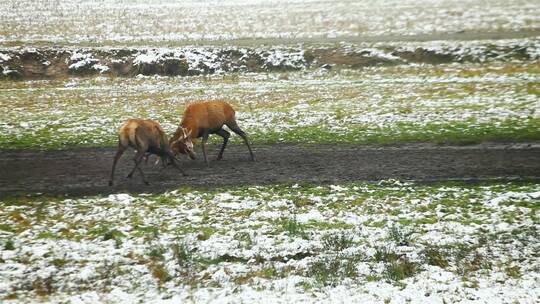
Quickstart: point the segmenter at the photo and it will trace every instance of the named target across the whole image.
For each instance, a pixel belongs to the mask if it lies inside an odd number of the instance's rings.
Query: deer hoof
[[[113,181],[109,181],[108,184],[109,186],[113,186]]]
[[[125,177],[128,178],[132,178],[132,174],[129,174]]]
[[[149,182],[145,181],[145,183],[144,181],[145,185],[149,186],[151,184]]]

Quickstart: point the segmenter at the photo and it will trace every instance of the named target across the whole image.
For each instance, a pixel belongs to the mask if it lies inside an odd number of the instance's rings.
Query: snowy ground
[[[348,70],[305,69],[304,45],[254,47],[265,52],[264,64],[291,64],[300,71],[285,73],[226,73],[215,54],[196,44],[229,41],[227,48],[239,48],[231,39],[315,39],[407,35],[526,31],[540,29],[540,0],[395,0],[373,1],[337,0],[242,0],[208,1],[76,0],[62,1],[0,0],[0,66],[2,75],[15,74],[16,51],[64,46],[74,49],[67,63],[71,71],[89,67],[103,74],[98,77],[0,82],[0,148],[56,148],[115,145],[117,127],[128,118],[139,117],[157,119],[169,133],[175,129],[187,103],[196,99],[226,98],[238,110],[238,121],[256,143],[390,143],[408,141],[456,142],[463,143],[490,140],[540,140],[540,74],[538,37],[514,40],[368,44],[338,44],[342,48],[371,57],[402,61],[391,54],[393,50],[450,54],[460,64],[420,65],[405,61],[397,65]],[[326,186],[282,185],[216,189],[182,189],[157,195],[116,195],[68,199],[33,196],[0,201],[0,302],[107,303],[177,303],[181,302],[250,303],[372,303],[540,303],[540,187],[538,183],[437,184],[431,186],[393,181]],[[109,64],[93,57],[92,50],[138,46],[137,63],[154,63],[170,56],[186,59],[190,69],[213,67],[218,73],[213,76],[112,78]]]
[[[122,194],[75,199],[22,198],[0,201],[0,297],[4,302],[44,301],[70,303],[122,302],[167,303],[189,302],[250,303],[330,302],[441,303],[536,303],[540,297],[540,247],[539,226],[540,185],[516,183],[479,185],[443,184],[429,186],[393,181],[383,181],[378,183],[356,183],[338,186],[281,185],[209,190],[181,189],[155,196]]]
[[[61,1],[8,0],[0,2],[0,43],[19,45],[44,43],[109,45],[116,44],[170,44],[178,41],[223,40],[249,38],[293,38],[398,35],[437,33],[529,30],[540,28],[540,2],[536,0],[492,0],[487,2],[479,0],[395,0],[373,1],[339,0],[302,0],[286,1],[276,0],[178,1],[166,0],[149,2],[140,0],[127,1],[111,0],[79,0]]]
[[[416,141],[453,142],[476,142],[484,140],[534,140],[539,138],[540,112],[540,70],[537,62],[522,62],[515,61],[480,64],[407,65],[335,71],[315,70],[284,73],[239,74],[190,77],[84,78],[44,81],[0,82],[0,107],[4,109],[0,114],[0,148],[53,148],[73,146],[115,145],[117,127],[128,118],[143,117],[158,120],[169,133],[175,130],[187,102],[200,99],[224,98],[232,102],[236,109],[239,123],[252,137],[255,142],[340,142],[351,143]]]

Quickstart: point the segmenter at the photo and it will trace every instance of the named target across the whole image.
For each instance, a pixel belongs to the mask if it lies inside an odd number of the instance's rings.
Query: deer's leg
[[[187,176],[187,175],[184,170],[179,167],[181,166],[178,166],[177,162],[179,162],[178,160],[171,151],[167,151],[165,152],[173,166],[179,170],[182,174],[183,176]],[[165,160],[166,159],[162,160],[165,161]]]
[[[207,167],[209,167],[209,163],[207,159],[206,147],[206,143],[209,135],[207,130],[206,129],[202,135],[203,139],[202,140],[202,148],[204,160],[206,164]]]
[[[223,154],[230,136],[230,133],[222,128],[215,133],[223,138],[223,143],[222,145],[219,153],[216,160],[222,160]]]
[[[165,169],[167,166],[167,159],[163,157],[160,158],[162,164],[162,168]]]
[[[138,165],[137,167],[138,171],[140,174],[144,183],[147,185],[151,185],[150,184],[146,179],[144,174],[142,170]]]
[[[144,157],[145,152],[141,150],[139,152],[138,150],[134,158],[135,165],[131,172],[127,175],[127,178],[131,178],[134,172],[139,168],[141,174],[144,182],[147,184],[149,183],[145,180],[145,179],[144,175],[139,167],[139,166],[142,161]]]
[[[145,153],[145,154],[143,158],[145,162],[145,164],[148,164],[148,162],[150,155],[149,153]]]
[[[113,186],[114,174],[116,165],[118,160],[122,155],[125,152],[126,148],[120,144],[119,143],[118,149],[114,157],[113,164],[112,168],[109,182],[109,186]]]
[[[237,122],[231,122],[233,123],[228,123],[227,126],[235,133],[241,137],[248,148],[251,158],[252,161],[255,161],[254,155],[251,147],[246,133],[242,130],[239,127],[236,123]]]

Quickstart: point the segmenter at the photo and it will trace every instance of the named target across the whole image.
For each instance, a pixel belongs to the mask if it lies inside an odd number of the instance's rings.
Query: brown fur
[[[231,105],[223,100],[211,100],[206,101],[193,103],[186,107],[183,118],[179,127],[171,139],[170,143],[182,136],[184,128],[191,132],[191,138],[202,138],[203,155],[207,166],[208,164],[205,145],[209,134],[217,134],[223,137],[224,141],[217,159],[221,159],[229,137],[230,133],[223,129],[224,124],[234,132],[242,137],[250,152],[251,159],[255,160],[246,134],[238,126],[235,117],[235,112]],[[172,146],[174,153],[183,153],[181,146],[176,147]]]
[[[188,106],[184,112],[184,116],[181,123],[181,126],[192,131],[191,135],[193,139],[201,137],[200,133],[201,129],[213,130],[217,130],[221,129],[223,125],[231,124],[232,123],[236,124],[235,117],[235,112],[231,105],[222,100],[212,100],[210,101],[193,103]]]
[[[235,112],[231,105],[222,100],[211,100],[207,101],[194,102],[188,105],[185,110],[183,116],[180,126],[178,127],[170,141],[171,142],[181,137],[182,135],[182,128],[187,128],[191,133],[191,138],[196,139],[202,137],[201,130],[220,130],[224,125],[231,124],[236,124],[235,116]]]
[[[135,170],[138,169],[145,183],[148,184],[141,169],[139,168],[139,164],[147,153],[157,155],[162,158],[164,164],[168,160],[185,175],[185,173],[176,165],[174,157],[169,146],[169,142],[165,133],[161,126],[156,121],[141,119],[130,119],[120,127],[119,134],[118,150],[114,159],[109,185],[113,184],[115,168],[118,160],[128,147],[131,147],[137,151],[134,160],[136,165],[128,176],[131,177]]]
[[[150,148],[155,148],[162,149],[168,145],[168,140],[164,131],[160,125],[156,122],[151,120],[137,119],[130,119],[119,129],[119,143],[126,148],[128,145],[137,150],[147,150]]]

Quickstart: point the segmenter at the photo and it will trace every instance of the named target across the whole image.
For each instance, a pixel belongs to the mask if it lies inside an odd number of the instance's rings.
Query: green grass
[[[288,236],[293,237],[299,237],[305,239],[309,237],[308,233],[306,231],[305,225],[297,221],[296,217],[294,214],[293,217],[284,217],[279,220],[278,223],[279,228],[287,234]]]
[[[166,249],[164,246],[156,245],[157,246],[152,246],[148,251],[146,255],[149,257],[150,257],[150,259],[155,261],[164,260],[164,255],[167,250]]]
[[[3,246],[3,249],[6,250],[15,250],[15,246],[13,240],[9,239],[7,240],[6,240]]]
[[[364,256],[360,254],[348,255],[339,254],[325,257],[312,263],[306,271],[305,275],[314,279],[316,286],[335,286],[347,279],[354,279],[358,277],[358,274],[356,270],[356,266],[360,261],[364,260]]]
[[[508,277],[515,279],[519,279],[522,275],[520,267],[516,265],[512,266],[509,266],[505,268],[505,271]]]
[[[400,259],[386,264],[385,269],[383,276],[386,279],[391,282],[396,282],[414,276],[419,270],[419,266],[416,262],[412,262],[405,258],[406,259]]]
[[[489,123],[479,124],[473,122],[448,124],[433,123],[422,126],[411,124],[402,123],[395,127],[389,128],[368,129],[364,126],[350,126],[346,133],[336,133],[328,130],[326,126],[313,126],[289,129],[283,132],[251,132],[250,139],[254,145],[266,145],[279,143],[302,144],[340,144],[344,145],[357,144],[368,144],[387,145],[422,142],[440,144],[467,145],[490,141],[495,142],[527,142],[540,140],[540,119],[502,121],[495,126]],[[0,134],[0,149],[7,150],[29,149],[50,150],[56,150],[77,147],[116,147],[117,143],[116,133],[113,129],[105,136],[101,133],[71,134],[64,133],[56,134],[48,130],[40,130],[40,131],[17,136],[6,134]],[[230,144],[242,145],[241,141],[234,137]],[[220,144],[219,138],[213,137],[210,144]]]
[[[423,252],[425,261],[428,265],[437,266],[443,268],[445,268],[449,266],[449,262],[443,251],[439,248],[435,246],[429,246],[425,248]]]
[[[486,141],[540,141],[540,120],[535,113],[535,105],[538,101],[538,85],[534,82],[517,81],[525,77],[537,77],[538,66],[531,63],[490,64],[436,67],[393,67],[366,69],[361,71],[333,71],[328,74],[288,73],[289,80],[283,81],[275,74],[260,74],[255,78],[241,74],[165,79],[86,78],[30,82],[0,82],[0,106],[8,110],[1,113],[0,149],[58,149],[76,147],[115,147],[118,128],[126,119],[136,117],[150,118],[159,121],[168,133],[172,133],[179,123],[186,104],[191,101],[219,97],[230,101],[238,113],[238,123],[248,134],[255,145],[271,144],[280,142],[308,144],[391,144],[413,142],[468,144]],[[492,74],[508,77],[508,82],[493,82]],[[231,138],[231,144],[242,144],[237,135]],[[211,143],[221,142],[217,136],[211,136]],[[445,81],[452,76],[460,81]]]
[[[353,243],[353,238],[350,232],[343,232],[339,233],[328,234],[322,237],[322,241],[323,247],[327,250],[333,252],[340,252],[350,247]]]
[[[400,257],[397,253],[393,251],[388,247],[384,246],[385,247],[379,247],[375,248],[375,253],[373,256],[374,261],[379,262],[389,263],[396,262]]]
[[[256,131],[250,134],[250,139],[254,145],[266,145],[279,143],[302,144],[339,144],[343,145],[360,144],[366,144],[389,145],[421,142],[438,144],[467,145],[485,142],[528,142],[540,140],[540,119],[528,119],[524,120],[510,120],[499,122],[495,125],[490,123],[460,123],[446,124],[434,123],[421,126],[403,123],[393,128],[381,128],[368,130],[365,126],[351,126],[345,134],[332,132],[324,126],[314,126],[289,129],[283,132],[270,132],[260,133]],[[80,134],[55,136],[53,141],[48,132],[39,132],[20,137],[4,136],[0,135],[0,149],[8,150],[27,149],[54,150],[78,147],[116,147],[117,141],[115,134],[113,130],[109,135],[104,136],[100,133],[79,135]],[[230,144],[240,145],[244,144],[235,137]],[[221,144],[220,139],[215,137],[209,142],[213,144]]]
[[[517,121],[501,121],[496,127],[492,124],[462,123],[444,124],[434,123],[421,126],[403,123],[393,128],[382,128],[370,130],[363,126],[353,127],[346,134],[336,134],[322,127],[309,127],[289,130],[281,133],[267,133],[263,135],[255,134],[252,140],[266,144],[284,142],[293,143],[330,144],[334,143],[343,144],[378,144],[385,145],[420,142],[443,144],[468,145],[487,141],[518,142],[536,141],[540,140],[540,119],[532,119]]]
[[[393,240],[396,245],[399,246],[407,246],[411,245],[412,241],[412,237],[413,231],[405,230],[396,225],[392,225],[390,229],[389,235],[391,240]]]
[[[274,267],[267,267],[256,271],[250,272],[244,275],[239,277],[234,280],[235,283],[240,285],[252,283],[256,278],[265,279],[272,279],[280,277],[282,277],[286,274],[280,272]]]
[[[189,266],[193,263],[194,259],[194,255],[191,249],[192,248],[189,248],[187,244],[183,242],[180,243],[172,244],[171,248],[173,255],[174,258],[178,266],[179,266],[184,268]]]

